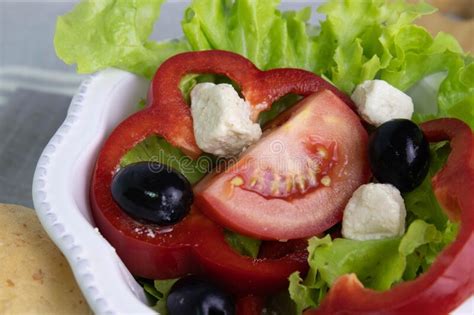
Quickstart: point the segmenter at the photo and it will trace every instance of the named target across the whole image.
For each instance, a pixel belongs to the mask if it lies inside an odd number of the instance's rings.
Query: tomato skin
[[[243,234],[266,240],[283,240],[305,238],[321,233],[341,220],[344,207],[355,189],[369,180],[370,175],[367,156],[368,136],[359,119],[341,100],[329,91],[323,91],[307,97],[297,104],[290,119],[281,126],[269,132],[255,145],[247,149],[236,163],[224,172],[195,186],[195,205],[208,216],[223,226]],[[279,189],[275,196],[268,197],[258,190],[253,191],[247,188],[249,180],[247,173],[261,174],[271,168],[281,184],[282,174],[301,174],[308,174],[307,167],[295,167],[308,159],[313,159],[312,153],[317,147],[334,148],[327,150],[329,157],[334,150],[334,165],[326,163],[324,168],[318,167],[319,171],[316,176],[327,174],[332,183],[327,187],[320,183],[312,189],[302,194],[280,197],[284,194]],[[254,177],[261,186],[273,186],[274,180],[264,185],[266,175]],[[236,186],[232,185],[234,178],[243,179],[243,184]],[[276,144],[281,152],[273,152]],[[267,193],[268,188],[260,188]]]
[[[430,142],[449,140],[452,150],[447,162],[443,169],[436,174],[432,181],[433,188],[438,200],[448,214],[450,218],[460,222],[461,226],[457,239],[440,253],[428,271],[413,281],[404,282],[385,292],[378,292],[365,288],[354,274],[341,276],[334,284],[318,309],[305,311],[305,315],[342,314],[447,314],[468,298],[474,294],[474,266],[472,262],[474,255],[474,185],[474,135],[470,128],[461,120],[446,118],[430,121],[422,124],[421,128]]]

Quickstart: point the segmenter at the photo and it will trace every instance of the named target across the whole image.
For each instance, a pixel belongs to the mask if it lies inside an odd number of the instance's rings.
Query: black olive
[[[144,220],[160,225],[168,225],[176,223],[183,219],[189,211],[193,200],[193,194],[191,185],[185,177],[171,168],[154,162],[139,162],[127,166],[119,170],[115,175],[112,182],[111,189],[113,198],[122,209],[133,218]]]
[[[405,119],[394,119],[381,125],[371,134],[369,142],[369,157],[371,170],[378,182],[391,184],[398,188],[401,192],[408,192],[412,190],[422,183],[427,174],[429,169],[430,153],[429,144],[420,128],[412,121]]]
[[[235,306],[233,300],[228,294],[209,282],[196,276],[188,276],[178,280],[171,288],[166,303],[169,315],[233,315],[235,312]]]

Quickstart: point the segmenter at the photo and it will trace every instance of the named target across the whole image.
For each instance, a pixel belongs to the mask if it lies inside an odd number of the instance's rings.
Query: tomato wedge
[[[338,97],[330,91],[325,90],[307,97],[296,105],[288,120],[265,134],[255,146],[248,148],[236,163],[223,172],[203,181],[195,188],[196,204],[205,214],[222,225],[235,231],[261,239],[280,240],[303,238],[321,233],[341,220],[343,209],[354,190],[369,179],[369,171],[367,155],[367,134],[356,114]]]

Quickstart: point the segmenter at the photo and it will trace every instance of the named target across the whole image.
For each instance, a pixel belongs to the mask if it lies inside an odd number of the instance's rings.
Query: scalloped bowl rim
[[[44,150],[38,162],[33,181],[33,199],[36,211],[42,224],[49,235],[66,257],[82,292],[95,313],[104,314],[121,314],[125,313],[144,314],[157,314],[146,305],[144,292],[125,267],[110,244],[103,238],[94,226],[89,210],[88,194],[90,177],[97,152],[108,134],[124,117],[133,112],[139,100],[145,97],[149,83],[144,79],[130,73],[115,69],[106,69],[91,76],[83,82],[72,100],[65,120]]]
[[[66,257],[80,288],[93,311],[98,314],[157,314],[146,303],[146,299],[142,289],[137,283],[117,255],[113,247],[100,235],[91,218],[88,198],[89,182],[96,155],[101,145],[113,128],[122,120],[134,111],[139,100],[146,97],[149,81],[128,72],[116,69],[106,69],[92,75],[83,82],[72,100],[65,120],[45,148],[38,162],[33,181],[33,201],[39,219],[49,236]],[[471,297],[453,313],[458,314],[474,314],[474,297]]]

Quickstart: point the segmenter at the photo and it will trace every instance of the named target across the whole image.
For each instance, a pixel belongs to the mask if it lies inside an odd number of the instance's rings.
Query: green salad
[[[181,24],[184,37],[158,42],[150,39],[163,2],[159,0],[101,1],[81,1],[72,11],[58,19],[54,44],[58,56],[67,64],[76,64],[78,73],[90,73],[110,67],[122,69],[151,79],[161,63],[170,57],[181,52],[216,49],[234,52],[246,57],[262,70],[288,67],[306,69],[324,78],[345,93],[351,94],[357,85],[367,80],[381,79],[412,96],[416,108],[412,119],[417,123],[443,117],[458,117],[474,129],[474,57],[464,52],[456,40],[450,34],[440,33],[433,37],[423,28],[413,23],[417,18],[435,12],[434,8],[423,2],[408,4],[402,1],[366,0],[330,0],[318,7],[317,12],[324,15],[321,21],[311,23],[313,8],[308,7],[298,11],[281,11],[279,0],[193,0],[184,12]],[[386,290],[401,282],[414,279],[429,268],[439,252],[457,237],[458,225],[449,221],[435,197],[431,185],[431,178],[444,164],[450,151],[446,142],[430,145],[431,159],[429,173],[421,185],[411,192],[403,194],[407,212],[405,235],[397,238],[361,241],[326,236],[309,238],[308,256],[309,272],[303,277],[297,271],[289,277],[289,289],[268,307],[283,314],[301,314],[304,309],[318,306],[336,279],[342,274],[355,273],[364,286],[377,290]],[[180,159],[187,156],[161,138],[151,136],[122,158],[122,166],[156,157],[168,161],[170,156]],[[175,280],[155,281],[140,279],[158,311],[166,315],[165,298]],[[226,236],[228,243],[245,256],[257,257],[261,241],[228,231]],[[205,174],[197,166],[199,162],[188,159],[185,170],[180,162],[172,165],[192,183],[198,182]],[[202,76],[192,75],[183,80],[181,88],[187,98],[194,85],[200,82],[220,80],[215,76]],[[297,100],[291,97],[278,102],[267,114],[266,121],[274,117]],[[426,100],[437,100],[433,104]]]

